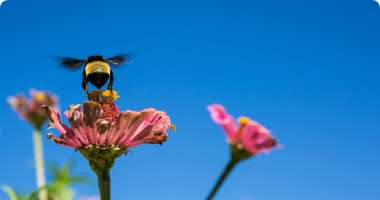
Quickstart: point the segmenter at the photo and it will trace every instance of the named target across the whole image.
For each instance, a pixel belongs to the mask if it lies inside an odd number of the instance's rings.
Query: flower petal
[[[133,146],[144,143],[155,144],[161,144],[165,141],[167,140],[168,136],[167,131],[170,127],[170,122],[169,118],[166,113],[153,110],[151,110],[152,112],[148,119],[148,116],[146,120],[148,124],[144,129],[137,129],[135,132],[139,134],[131,140],[129,145]]]
[[[227,112],[222,105],[218,104],[213,104],[208,106],[208,109],[211,115],[211,117],[215,123],[220,124],[223,128],[228,138],[231,142],[235,141],[236,137],[237,128],[234,122],[234,120],[232,116],[227,113]]]
[[[244,129],[242,133],[242,142],[245,149],[246,149],[254,155],[255,155],[262,152],[268,152],[272,149],[277,145],[277,142],[275,138],[271,135],[270,131],[263,126],[256,122],[252,121],[252,122],[248,123]]]
[[[124,136],[119,140],[118,144],[127,147],[132,147],[141,144],[145,143],[156,144],[160,144],[166,140],[168,136],[167,131],[170,126],[170,122],[169,118],[166,113],[157,111],[151,108],[152,109],[146,109],[142,111],[137,115],[135,115],[135,119],[130,121],[135,125],[129,127],[124,134]]]
[[[52,123],[57,130],[62,134],[66,134],[68,128],[63,124],[61,122],[59,114],[55,109],[49,106],[43,106],[43,107],[48,115]]]
[[[135,130],[139,124],[139,120],[141,117],[141,113],[132,111],[128,111],[120,114],[114,125],[109,132],[108,142],[107,143],[111,145],[118,146],[116,145],[120,144],[120,140],[124,140],[123,141],[128,139],[132,136],[133,132],[130,130]]]
[[[59,137],[49,134],[50,139],[59,144],[76,148],[92,146],[103,148],[116,148],[127,149],[140,144],[147,143],[163,143],[167,138],[167,132],[170,127],[170,121],[166,113],[157,111],[154,109],[146,109],[140,112],[130,111],[124,112],[120,112],[118,108],[111,102],[103,102],[103,104],[95,102],[87,102],[82,105],[72,106],[65,113],[71,124],[71,128],[66,127],[60,120],[58,112],[49,106],[44,106],[55,128],[57,128],[61,134]]]

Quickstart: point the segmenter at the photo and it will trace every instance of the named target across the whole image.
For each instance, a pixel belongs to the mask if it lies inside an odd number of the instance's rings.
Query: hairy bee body
[[[92,83],[97,89],[101,89],[108,81],[107,91],[108,90],[112,91],[112,88],[114,76],[111,67],[119,67],[124,63],[130,61],[131,54],[121,54],[108,58],[104,58],[100,55],[96,55],[90,56],[86,59],[80,59],[69,57],[65,57],[61,58],[61,63],[63,66],[73,70],[78,69],[83,66],[82,85],[83,88],[86,92],[87,97],[89,97],[88,86],[88,82]]]
[[[85,67],[86,76],[87,76],[93,73],[102,73],[109,74],[110,76],[111,70],[111,69],[108,63],[103,61],[91,61],[93,62],[88,62]]]
[[[108,81],[111,75],[111,69],[108,63],[103,61],[91,61],[93,62],[88,62],[85,66],[84,72],[85,76],[85,78],[88,82],[92,83],[95,87],[99,89],[100,88]]]

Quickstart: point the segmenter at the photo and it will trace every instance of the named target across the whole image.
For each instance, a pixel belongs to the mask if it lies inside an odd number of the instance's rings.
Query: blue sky
[[[35,185],[34,177],[31,128],[19,119],[6,103],[6,97],[33,88],[48,90],[58,94],[62,111],[70,104],[82,102],[85,98],[81,86],[81,72],[74,73],[59,67],[53,57],[58,56],[85,57],[96,52],[106,56],[132,51],[137,53],[134,64],[115,70],[115,87],[121,95],[119,104],[122,109],[140,109],[151,107],[166,111],[178,129],[163,146],[147,145],[138,147],[128,156],[118,160],[112,172],[112,195],[115,200],[136,199],[191,200],[204,198],[228,159],[228,150],[222,130],[210,120],[205,106],[214,102],[223,103],[234,116],[245,115],[261,122],[271,130],[285,148],[242,163],[231,175],[216,199],[227,200],[305,200],[336,199],[355,200],[360,199],[377,200],[379,195],[380,173],[380,132],[379,121],[380,91],[379,86],[380,8],[373,0],[328,0],[312,1],[290,0],[253,0],[219,1],[203,0],[181,1],[170,0],[154,1],[149,0],[131,1],[70,0],[60,1],[36,0],[9,0],[0,9],[0,62],[2,73],[0,88],[0,146],[1,152],[0,181],[25,192],[33,190]],[[75,172],[86,174],[92,178],[92,183],[75,187],[80,195],[97,194],[95,179],[86,162],[79,154],[44,139],[45,155],[48,162],[61,163],[71,158],[77,161]],[[1,193],[0,199],[6,199]]]

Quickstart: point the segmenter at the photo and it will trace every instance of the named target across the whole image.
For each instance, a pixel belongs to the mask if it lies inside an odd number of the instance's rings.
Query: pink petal
[[[236,133],[238,128],[236,127],[233,117],[227,113],[227,112],[222,105],[218,104],[213,104],[208,106],[208,109],[211,115],[211,117],[215,123],[220,124],[223,128],[228,138],[231,142],[235,141],[236,137]]]
[[[245,149],[246,149],[254,155],[255,155],[262,152],[268,152],[272,149],[277,145],[277,142],[266,128],[256,122],[249,122],[251,123],[247,124],[242,133],[242,142]]]
[[[115,124],[110,131],[110,135],[108,141],[108,143],[112,145],[117,145],[122,143],[119,141],[124,141],[129,139],[132,135],[133,133],[132,131],[136,129],[140,124],[139,120],[141,120],[141,113],[132,111],[129,111],[121,113]]]
[[[80,144],[64,138],[61,138],[57,137],[52,134],[48,134],[47,137],[52,140],[56,143],[67,147],[76,148],[80,146]]]
[[[141,144],[145,143],[156,144],[160,144],[166,140],[168,136],[167,131],[170,126],[170,121],[166,113],[157,111],[154,109],[144,109],[141,113],[139,124],[141,124],[135,129],[131,129],[129,130],[134,131],[127,135],[131,135],[130,137],[126,137],[120,140],[119,143],[126,147],[132,147]]]
[[[124,128],[124,136],[120,138],[119,143],[118,141],[119,144],[124,146],[128,146],[131,140],[132,140],[144,130],[150,126],[152,125],[149,122],[151,115],[155,110],[153,109],[146,109],[140,112],[132,112],[128,111],[127,114],[131,114],[133,113],[135,114],[131,116],[129,120],[128,119],[129,125],[125,130]]]
[[[136,145],[146,143],[161,143],[165,141],[167,137],[167,131],[170,126],[170,121],[166,113],[157,111],[154,109],[146,109],[140,112],[129,111],[121,113],[117,110],[117,115],[110,116],[115,109],[104,112],[101,104],[94,102],[87,102],[82,105],[72,106],[65,114],[71,124],[71,128],[66,127],[65,125],[61,123],[58,112],[49,106],[44,107],[50,118],[54,126],[61,134],[59,137],[49,134],[50,139],[59,144],[75,148],[84,147],[90,145],[100,146],[108,148],[121,147],[127,149]],[[110,106],[117,108],[115,105],[107,105]],[[112,121],[107,120],[112,118]]]
[[[62,134],[66,134],[68,128],[64,125],[61,123],[59,113],[53,108],[49,106],[43,106],[43,107],[46,111],[52,123],[57,130]]]
[[[75,136],[77,139],[81,144],[81,145],[86,146],[90,143],[89,142],[85,133],[78,128],[73,128],[72,131],[73,131]]]

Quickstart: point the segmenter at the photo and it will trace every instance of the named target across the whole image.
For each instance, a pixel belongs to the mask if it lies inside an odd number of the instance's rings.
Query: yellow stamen
[[[107,90],[103,91],[102,95],[105,97],[109,97],[111,95],[111,91],[110,90]]]
[[[108,97],[115,101],[116,100],[120,98],[117,92],[114,90],[110,91],[112,90],[106,90],[102,92],[102,96],[104,97]]]
[[[245,125],[251,122],[251,121],[252,120],[247,117],[240,117],[238,120],[240,125]]]
[[[119,96],[117,92],[116,91],[112,91],[111,97],[113,97],[111,98],[115,100],[119,99]]]
[[[45,95],[43,92],[37,92],[35,93],[34,94],[34,99],[38,102],[43,102],[44,101],[46,96]]]
[[[173,132],[176,132],[176,126],[173,124],[172,125],[171,123],[170,128]]]
[[[252,120],[247,117],[240,117],[238,120],[239,124],[240,124],[239,128],[237,132],[237,141],[238,139],[240,143],[241,142],[241,138],[242,138],[243,131],[247,124],[249,124],[251,121]],[[238,146],[238,148],[242,148],[240,147]]]

